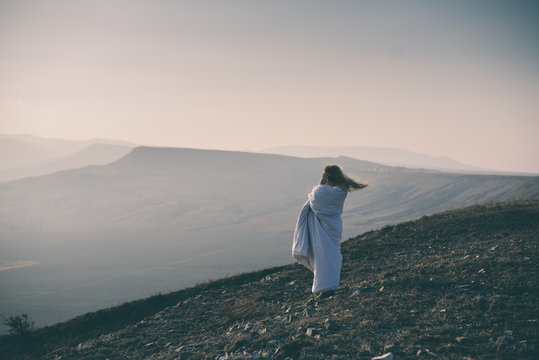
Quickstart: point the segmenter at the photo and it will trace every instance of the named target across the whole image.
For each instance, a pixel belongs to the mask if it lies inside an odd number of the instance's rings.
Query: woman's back
[[[327,185],[316,185],[308,196],[311,207],[315,213],[325,216],[340,216],[342,213],[344,202],[347,196],[347,192],[340,188]]]
[[[341,216],[345,200],[349,191],[362,188],[368,186],[352,179],[343,174],[341,169],[335,165],[325,165],[320,185],[315,186],[309,194],[308,199],[300,212],[294,234],[292,253],[295,259],[314,273],[312,292],[317,292],[336,289],[339,285],[342,256],[340,250],[340,243],[342,235],[342,220]]]

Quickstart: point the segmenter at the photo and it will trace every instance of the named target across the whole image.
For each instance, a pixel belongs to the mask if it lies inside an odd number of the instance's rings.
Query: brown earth
[[[199,285],[195,287],[82,316],[67,322],[35,331],[27,338],[5,336],[0,338],[1,358],[24,359],[345,359],[367,359],[391,351],[397,359],[417,358],[472,359],[537,359],[539,301],[538,280],[539,200],[477,206],[439,214],[360,235],[343,243],[342,248],[344,259],[340,288],[330,297],[315,297],[309,291],[313,275],[302,266],[292,265],[264,270]]]

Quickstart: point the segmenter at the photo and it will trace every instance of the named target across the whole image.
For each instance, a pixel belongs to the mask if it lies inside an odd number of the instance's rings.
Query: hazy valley
[[[10,264],[23,262],[32,265],[0,271],[0,281],[4,290],[0,298],[0,313],[7,315],[28,311],[40,326],[64,320],[79,314],[159,292],[171,291],[200,282],[233,274],[292,262],[290,251],[291,238],[298,212],[308,193],[319,180],[322,167],[327,163],[338,163],[351,175],[371,184],[368,188],[348,195],[343,218],[346,239],[373,229],[449,209],[496,201],[539,198],[539,177],[470,175],[392,167],[345,157],[307,159],[278,155],[192,149],[137,147],[123,157],[107,165],[89,166],[0,184],[0,217],[1,263]]]

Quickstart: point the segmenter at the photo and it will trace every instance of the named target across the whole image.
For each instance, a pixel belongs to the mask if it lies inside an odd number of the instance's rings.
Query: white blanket
[[[318,185],[313,188],[299,215],[294,234],[292,252],[294,258],[314,273],[314,279],[312,287],[312,292],[336,289],[339,285],[342,256],[340,250],[340,243],[342,235],[342,221],[341,216],[347,192],[338,187],[333,187],[329,185]]]

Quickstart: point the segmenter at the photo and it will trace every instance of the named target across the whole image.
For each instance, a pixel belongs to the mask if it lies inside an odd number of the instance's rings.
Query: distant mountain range
[[[346,204],[345,218],[348,230],[355,234],[390,223],[394,223],[439,211],[485,202],[521,199],[534,199],[539,197],[539,177],[476,175],[456,174],[392,167],[346,157],[307,159],[287,156],[241,152],[171,148],[137,147],[124,157],[107,165],[92,166],[0,184],[0,230],[75,231],[126,230],[161,228],[181,230],[200,230],[222,226],[231,229],[278,231],[289,231],[294,224],[298,209],[313,186],[318,182],[323,164],[338,163],[350,174],[372,184],[367,189],[351,194]]]
[[[118,159],[126,154],[137,145],[119,140],[96,139],[85,141],[75,141],[59,139],[47,139],[29,135],[0,135],[0,181],[10,181],[29,176],[36,176],[49,174],[58,171],[81,167],[88,165],[102,165]]]
[[[302,157],[306,158],[347,156],[362,160],[370,161],[386,165],[395,166],[400,166],[410,168],[417,168],[430,169],[453,172],[478,173],[501,173],[501,172],[470,165],[464,164],[445,156],[436,157],[397,148],[377,147],[367,147],[363,146],[351,147],[295,146],[281,146],[263,149],[260,152]]]

